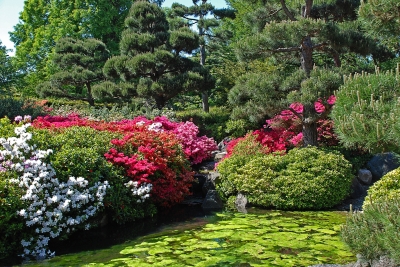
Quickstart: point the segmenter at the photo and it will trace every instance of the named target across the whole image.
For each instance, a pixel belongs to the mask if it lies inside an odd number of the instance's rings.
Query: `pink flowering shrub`
[[[185,154],[192,164],[196,164],[201,162],[211,156],[211,152],[217,149],[216,142],[211,138],[204,136],[198,136],[199,132],[198,128],[193,122],[171,122],[165,116],[157,117],[152,120],[150,120],[145,117],[137,117],[131,120],[124,120],[113,122],[95,121],[82,118],[76,114],[71,114],[65,117],[61,116],[52,116],[38,117],[33,123],[34,128],[44,128],[58,131],[63,128],[75,126],[87,126],[100,131],[107,131],[125,133],[123,134],[134,132],[148,130],[163,132],[168,132],[176,135],[178,140],[180,141]]]
[[[266,124],[263,129],[256,130],[251,133],[256,136],[256,140],[266,148],[265,152],[269,153],[281,151],[285,151],[289,148],[297,147],[301,146],[303,137],[302,132],[302,122],[300,117],[303,112],[303,104],[295,102],[291,104],[289,109],[284,111],[270,119],[266,120]],[[317,122],[318,141],[322,144],[329,146],[333,146],[338,144],[338,140],[333,131],[333,120],[322,119]],[[320,99],[314,103],[315,110],[321,114],[326,111],[327,107],[333,105],[335,101],[335,96],[331,96],[325,101]],[[231,154],[235,145],[243,139],[241,138],[232,140],[228,145],[227,152],[227,156],[228,158]]]

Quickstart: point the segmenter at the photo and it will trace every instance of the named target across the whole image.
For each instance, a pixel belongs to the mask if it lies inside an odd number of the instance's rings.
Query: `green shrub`
[[[219,194],[223,200],[227,200],[231,196],[236,196],[238,190],[237,189],[234,184],[235,176],[240,168],[244,166],[254,158],[264,155],[262,145],[256,140],[256,136],[252,134],[248,134],[240,141],[235,145],[231,156],[225,159],[217,165],[218,170],[222,175],[223,178],[218,179],[217,187]]]
[[[380,180],[376,182],[368,189],[367,196],[363,205],[363,209],[364,209],[373,203],[390,202],[400,198],[400,168],[398,168],[384,175]]]
[[[341,230],[341,234],[343,239],[354,253],[362,254],[366,259],[371,260],[378,259],[382,256],[387,256],[396,262],[396,264],[400,264],[400,208],[400,199],[399,198],[384,202],[380,202],[371,204],[366,207],[363,212],[357,212],[350,215]]]
[[[42,106],[36,105],[35,101],[27,100],[22,100],[16,99],[9,97],[0,97],[0,118],[4,117],[6,116],[12,120],[17,116],[21,116],[28,115],[32,116],[32,120],[38,116],[46,114],[45,113]]]
[[[8,172],[4,172],[0,171],[0,259],[6,258],[6,257],[11,255],[15,255],[20,252],[21,246],[20,241],[22,237],[24,226],[24,221],[22,217],[18,215],[16,211],[23,209],[23,204],[20,198],[23,194],[18,186],[14,184],[8,182],[10,178],[15,178],[13,174]]]
[[[325,147],[321,147],[321,149],[327,152],[334,152],[342,154],[346,160],[347,160],[351,163],[352,167],[352,171],[354,175],[357,175],[358,171],[366,166],[368,162],[373,156],[373,154],[369,153],[369,152],[362,149],[356,149],[346,148],[342,146],[329,146]]]
[[[131,105],[125,104],[127,105],[97,105],[93,107],[83,103],[63,102],[56,102],[52,101],[51,107],[53,108],[52,114],[59,116],[66,116],[72,113],[78,114],[82,117],[84,117],[95,120],[114,121],[125,119],[132,119],[138,116],[148,116],[147,112],[138,105],[131,104]]]
[[[218,142],[222,140],[227,135],[225,131],[226,123],[229,119],[230,113],[229,109],[222,107],[211,107],[209,114],[200,109],[181,111],[176,113],[177,120],[182,121],[191,121],[199,127],[199,135],[205,135],[209,137],[213,137]]]
[[[7,117],[5,117],[0,119],[0,137],[5,138],[6,138],[10,137],[15,136],[14,130],[16,126],[16,124],[15,123],[11,123],[10,119]]]
[[[231,120],[227,121],[226,126],[225,132],[231,136],[229,137],[238,138],[245,135],[250,129],[249,123],[242,119],[237,119],[239,120]]]
[[[397,98],[400,97],[400,90],[399,69],[395,74],[391,72],[382,73],[357,75],[347,78],[345,83],[336,94],[337,100],[331,115],[334,121],[335,127],[335,131],[344,147],[361,147],[366,149],[373,153],[386,152],[390,151],[395,152],[400,152],[400,142],[398,137],[400,134],[400,123],[398,119],[400,115],[400,103]]]
[[[230,195],[234,195],[241,192],[247,196],[250,204],[266,207],[275,207],[280,209],[293,210],[319,209],[332,207],[337,204],[349,194],[352,179],[351,166],[347,160],[341,155],[337,153],[328,153],[313,147],[303,148],[290,150],[286,155],[270,154],[265,154],[259,153],[251,157],[235,155],[222,161],[217,167],[221,175],[217,185],[217,189],[224,199],[228,199]]]

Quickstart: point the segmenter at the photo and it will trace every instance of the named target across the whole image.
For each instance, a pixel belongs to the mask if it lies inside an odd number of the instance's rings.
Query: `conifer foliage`
[[[301,102],[304,107],[302,118],[304,145],[317,145],[317,122],[321,117],[314,108],[314,102],[320,99],[325,100],[340,86],[341,82],[337,75],[340,70],[326,71],[313,71],[315,64],[331,67],[341,67],[341,62],[344,54],[351,52],[363,56],[370,56],[377,62],[391,55],[388,50],[376,43],[376,41],[362,34],[360,26],[355,21],[358,5],[357,1],[344,1],[340,0],[332,1],[328,4],[316,4],[311,0],[296,1],[302,5],[299,9],[293,1],[282,0],[278,4],[272,5],[263,3],[259,3],[264,9],[266,25],[255,33],[238,41],[236,52],[242,61],[272,59],[287,67],[285,73],[277,72],[269,77],[263,78],[263,73],[244,75],[230,93],[230,99],[232,104],[259,113],[263,103],[269,110],[277,112],[290,102]],[[244,85],[247,83],[248,91],[252,94],[247,96],[242,93]],[[276,75],[283,76],[278,83]],[[295,71],[295,66],[301,71]],[[258,80],[263,79],[263,85]],[[316,60],[323,57],[325,60]],[[253,13],[254,17],[259,13]],[[259,98],[250,97],[253,95]]]
[[[106,61],[109,55],[107,50],[105,44],[98,40],[94,39],[78,40],[66,37],[59,40],[55,47],[55,54],[52,62],[58,67],[58,71],[52,75],[49,82],[38,85],[37,90],[38,94],[44,97],[51,95],[65,97],[72,99],[86,100],[90,105],[94,106],[94,100],[92,94],[92,84],[98,82],[104,78],[102,71],[102,67]]]
[[[106,63],[103,69],[104,73],[109,80],[95,87],[96,96],[104,99],[128,101],[135,96],[153,100],[158,109],[164,107],[168,100],[183,92],[213,86],[212,80],[203,78],[208,74],[206,70],[188,58],[183,56],[184,53],[190,53],[199,46],[199,36],[188,27],[182,27],[171,31],[164,11],[158,6],[145,1],[138,1],[133,4],[125,21],[126,28],[123,32],[120,44],[121,55],[110,58]]]

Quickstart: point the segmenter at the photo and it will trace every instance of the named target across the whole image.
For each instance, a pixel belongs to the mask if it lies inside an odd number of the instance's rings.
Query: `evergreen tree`
[[[400,15],[400,2],[397,0],[373,0],[369,1],[362,1],[359,11],[359,18],[367,32],[374,38],[376,38],[390,47],[395,51],[398,52],[400,51],[400,23],[399,19]]]
[[[234,88],[230,94],[231,103],[239,106],[244,104],[252,110],[258,111],[263,108],[258,105],[269,105],[264,107],[269,116],[273,115],[292,101],[303,103],[303,112],[300,116],[303,126],[303,139],[304,145],[317,145],[317,135],[316,122],[330,110],[330,106],[321,114],[316,111],[313,103],[319,99],[326,100],[340,85],[336,71],[313,70],[317,57],[324,55],[325,60],[321,61],[325,66],[341,67],[341,55],[351,52],[363,56],[370,56],[378,62],[390,56],[389,52],[372,39],[365,36],[356,21],[359,0],[337,0],[315,5],[313,0],[303,0],[301,6],[297,6],[297,1],[281,0],[279,1],[255,1],[264,4],[255,10],[255,15],[260,14],[266,23],[264,27],[257,27],[248,38],[243,38],[238,42],[236,51],[239,58],[244,61],[258,59],[272,58],[278,62],[284,62],[285,71],[272,75],[285,75],[276,82],[277,77],[263,77],[261,73],[255,77],[249,76],[241,77],[242,81]],[[247,91],[252,92],[259,92],[255,95],[246,95],[246,92],[240,93],[245,81],[247,85]],[[256,79],[267,79],[262,83],[268,83],[268,86],[260,84]],[[253,96],[265,99],[253,99]],[[259,11],[264,7],[264,12]]]
[[[214,18],[207,18],[207,16],[212,14],[214,10],[214,6],[205,0],[193,0],[193,6],[187,7],[181,4],[177,3],[172,3],[172,11],[171,15],[180,17],[187,20],[187,25],[190,26],[196,25],[198,29],[198,33],[201,39],[199,47],[199,55],[200,59],[199,61],[201,66],[205,66],[206,58],[206,43],[208,38],[212,38],[212,34],[211,29],[219,25],[218,19]],[[202,89],[202,103],[204,112],[209,112],[209,107],[208,92]]]
[[[53,58],[53,62],[59,70],[50,77],[50,81],[38,85],[37,92],[41,97],[52,96],[67,97],[65,98],[85,100],[93,107],[94,101],[92,94],[92,85],[104,79],[102,68],[108,58],[109,54],[104,43],[95,39],[78,40],[69,37],[59,39],[55,47],[55,53]]]
[[[146,1],[138,1],[133,4],[125,21],[126,29],[123,31],[120,46],[121,55],[110,58],[106,63],[103,69],[106,76],[110,81],[100,84],[95,89],[96,95],[104,99],[129,101],[134,97],[141,97],[154,100],[158,109],[165,106],[168,100],[183,92],[210,88],[214,85],[212,79],[208,79],[208,72],[198,64],[183,56],[182,52],[189,54],[199,46],[199,36],[188,27],[181,27],[175,30],[169,31],[169,24],[164,11],[159,7]]]
[[[13,86],[15,81],[16,75],[16,71],[13,63],[10,56],[7,54],[9,51],[4,45],[3,47],[1,40],[0,41],[0,95],[8,93],[11,86]]]

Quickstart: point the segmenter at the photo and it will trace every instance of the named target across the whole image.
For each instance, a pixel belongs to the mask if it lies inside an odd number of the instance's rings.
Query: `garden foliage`
[[[400,264],[400,240],[399,236],[400,228],[400,212],[399,208],[400,204],[399,197],[392,199],[390,198],[386,201],[378,202],[370,204],[363,209],[363,212],[357,212],[350,215],[341,230],[341,234],[343,239],[354,253],[360,254],[370,261],[374,260],[378,260],[381,256],[385,256],[393,260],[397,265]]]
[[[266,120],[266,124],[263,129],[255,130],[247,135],[255,135],[258,142],[265,148],[267,153],[279,151],[285,151],[289,149],[303,145],[302,123],[300,116],[303,111],[303,105],[300,103],[292,103],[288,110],[284,110],[270,119]],[[333,130],[333,122],[328,119],[321,119],[317,121],[318,142],[322,146],[334,146],[338,144],[338,140],[336,135]],[[325,111],[325,107],[321,99],[313,104],[317,113],[321,114]],[[231,154],[234,146],[244,138],[238,138],[231,141],[228,145],[228,158]],[[333,95],[326,100],[329,105],[333,105],[336,99]]]
[[[368,193],[366,197],[365,201],[363,205],[363,210],[369,206],[374,203],[392,202],[400,198],[400,169],[398,168],[384,175],[380,180],[376,182],[368,189]]]
[[[249,138],[242,144],[246,150],[257,152],[247,152],[235,154],[219,163],[218,168],[221,175],[217,188],[224,199],[241,192],[247,196],[250,204],[266,207],[275,207],[279,209],[294,210],[321,209],[331,207],[343,200],[350,192],[350,188],[353,177],[350,164],[343,156],[337,153],[327,153],[314,147],[296,148],[283,155],[262,153],[262,148],[253,138]],[[259,150],[254,150],[255,146]]]
[[[396,73],[390,72],[381,73],[378,68],[376,74],[369,74],[363,73],[347,77],[344,84],[336,94],[337,100],[335,107],[332,112],[332,117],[334,121],[336,132],[342,144],[346,147],[364,148],[368,150],[372,153],[386,152],[390,151],[395,152],[400,152],[400,145],[399,141],[400,127],[398,119],[400,112],[400,107],[398,99],[400,95],[399,68],[397,68]]]
[[[0,244],[1,258],[16,252],[25,257],[41,258],[54,255],[48,249],[49,239],[65,237],[77,229],[87,229],[96,224],[106,215],[117,223],[124,223],[150,216],[156,212],[155,206],[171,206],[180,202],[190,193],[189,189],[193,180],[191,165],[206,159],[217,146],[211,138],[197,136],[199,128],[191,122],[181,123],[172,122],[164,117],[158,117],[153,120],[149,120],[143,117],[115,122],[93,121],[72,114],[67,117],[57,116],[40,117],[32,122],[34,128],[25,123],[31,118],[18,116],[16,124],[5,118],[1,119],[1,141],[2,148],[0,156],[0,209],[3,215],[0,220],[2,238]]]

